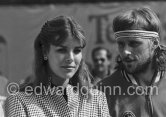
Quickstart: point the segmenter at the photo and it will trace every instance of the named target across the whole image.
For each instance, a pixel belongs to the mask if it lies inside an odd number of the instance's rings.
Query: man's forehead
[[[97,51],[96,50],[95,55],[106,55],[107,53],[108,52],[104,49],[102,49]]]
[[[107,58],[107,53],[104,51],[100,51],[96,52],[96,53],[94,57],[94,58],[98,59],[103,58]]]
[[[140,37],[123,37],[118,39],[117,38],[117,42],[122,42],[126,41],[124,42],[130,41],[135,42],[133,41],[138,42],[142,42],[147,40]]]

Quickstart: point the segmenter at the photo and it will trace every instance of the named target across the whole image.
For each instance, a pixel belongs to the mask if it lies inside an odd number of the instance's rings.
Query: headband
[[[115,38],[116,40],[120,38],[129,37],[136,37],[146,39],[150,39],[151,37],[158,38],[159,38],[159,34],[156,32],[151,31],[137,30],[127,30],[123,31],[119,31],[115,33],[114,32]]]

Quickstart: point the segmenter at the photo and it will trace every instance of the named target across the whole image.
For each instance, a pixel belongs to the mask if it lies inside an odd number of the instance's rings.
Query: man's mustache
[[[136,58],[132,56],[129,56],[122,58],[122,61],[125,62],[129,62],[136,61]]]

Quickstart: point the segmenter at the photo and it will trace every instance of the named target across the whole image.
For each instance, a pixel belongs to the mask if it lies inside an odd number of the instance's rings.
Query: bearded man
[[[136,8],[138,9],[133,9],[125,12],[121,14],[114,18],[113,23],[113,30],[115,34],[115,38],[118,45],[119,55],[117,71],[110,76],[98,83],[98,88],[106,93],[110,114],[113,117],[166,117],[166,77],[165,73],[166,63],[166,48],[160,44],[160,33],[161,25],[159,20],[157,16],[151,9],[147,8]]]

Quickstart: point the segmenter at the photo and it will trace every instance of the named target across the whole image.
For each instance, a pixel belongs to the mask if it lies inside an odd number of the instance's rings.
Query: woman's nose
[[[74,56],[73,52],[69,52],[66,56],[65,62],[69,63],[73,62],[74,58]]]

